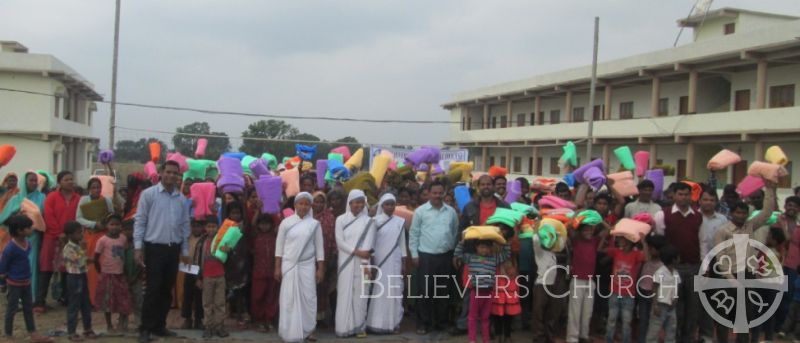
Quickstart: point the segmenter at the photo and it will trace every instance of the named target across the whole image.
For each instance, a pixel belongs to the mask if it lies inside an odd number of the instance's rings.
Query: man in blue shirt
[[[185,198],[178,189],[177,184],[180,177],[180,167],[176,161],[166,161],[161,168],[161,182],[143,191],[140,196],[135,217],[133,236],[136,262],[145,269],[146,285],[141,314],[139,343],[151,342],[151,334],[163,337],[175,336],[176,334],[166,328],[166,318],[172,304],[171,293],[176,281],[179,259],[188,262],[188,238],[190,231],[190,213],[185,204]]]
[[[447,327],[448,318],[447,313],[450,291],[453,286],[453,280],[454,272],[452,264],[453,250],[459,238],[459,221],[455,210],[443,202],[446,187],[441,183],[437,181],[430,184],[429,201],[415,210],[410,231],[409,246],[414,265],[418,267],[418,275],[417,284],[420,292],[417,304],[417,334],[425,334],[432,329],[443,329]]]

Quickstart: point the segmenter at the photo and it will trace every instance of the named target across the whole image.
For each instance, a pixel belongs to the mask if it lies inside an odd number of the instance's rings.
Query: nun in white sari
[[[396,202],[394,195],[388,193],[382,196],[377,207],[377,212],[374,218],[376,227],[374,253],[373,261],[374,267],[377,271],[377,278],[372,286],[372,296],[369,307],[367,319],[367,329],[371,332],[384,334],[389,333],[398,333],[400,324],[403,317],[403,288],[404,284],[403,271],[403,259],[406,255],[405,219],[393,215]]]
[[[348,195],[346,212],[337,218],[335,228],[336,243],[339,251],[338,257],[337,303],[335,321],[335,334],[340,337],[348,337],[354,335],[361,337],[366,337],[366,320],[369,291],[365,273],[369,272],[368,266],[374,241],[374,226],[373,221],[368,215],[365,193],[360,190],[352,190]]]
[[[313,214],[311,210],[312,196],[305,191],[296,196],[294,202],[295,214],[283,220],[280,224],[276,242],[276,279],[281,282],[279,306],[280,310],[278,334],[284,342],[301,342],[305,340],[315,341],[316,314],[317,310],[316,285],[322,278],[324,271],[324,255],[323,236],[319,222],[313,219]]]

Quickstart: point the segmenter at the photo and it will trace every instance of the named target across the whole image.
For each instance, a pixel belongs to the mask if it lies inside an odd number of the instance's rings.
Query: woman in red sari
[[[45,209],[44,216],[46,229],[44,233],[39,262],[40,279],[34,312],[41,313],[45,312],[45,301],[53,272],[62,271],[63,267],[56,264],[56,258],[65,239],[63,229],[65,222],[75,221],[80,196],[74,190],[75,186],[73,174],[69,171],[60,171],[57,176],[57,189],[49,193],[45,201]]]

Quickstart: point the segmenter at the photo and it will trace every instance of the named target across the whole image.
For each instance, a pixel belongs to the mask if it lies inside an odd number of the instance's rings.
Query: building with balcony
[[[657,51],[599,63],[594,108],[588,108],[591,66],[580,67],[458,93],[442,107],[450,111],[450,119],[461,124],[451,126],[450,136],[444,145],[470,149],[470,158],[484,171],[491,165],[503,165],[514,175],[556,176],[560,174],[558,163],[562,145],[569,140],[577,142],[580,162],[587,162],[586,149],[589,116],[593,117],[592,159],[602,158],[613,171],[620,164],[613,155],[613,148],[627,144],[633,151],[645,150],[650,152],[650,166],[668,166],[675,171],[667,180],[686,179],[704,180],[709,176],[705,166],[707,161],[723,147],[738,152],[745,161],[716,175],[722,183],[735,183],[744,178],[749,162],[763,159],[765,148],[778,143],[792,160],[800,160],[800,108],[796,102],[800,94],[800,17],[729,8],[709,11],[705,17],[691,17],[677,21],[679,26],[693,29],[694,38],[691,43]],[[800,181],[800,172],[789,163],[790,176],[781,181],[781,188],[796,186]]]
[[[97,109],[95,102],[102,99],[93,86],[75,71],[52,55],[29,53],[26,47],[16,41],[0,41],[0,88],[33,92],[37,94],[0,90],[0,144],[13,144],[17,149],[16,157],[1,171],[22,173],[31,169],[43,169],[55,172],[62,170],[69,170],[77,173],[89,170],[99,139],[93,136],[91,127],[93,114]]]

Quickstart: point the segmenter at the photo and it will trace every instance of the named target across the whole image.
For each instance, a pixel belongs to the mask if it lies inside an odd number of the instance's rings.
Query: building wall
[[[40,74],[24,73],[0,72],[0,87],[30,91],[48,94],[56,94],[60,89],[78,100],[78,109],[70,121],[65,118],[66,104],[69,104],[69,98],[61,98],[13,92],[0,92],[0,115],[16,118],[14,120],[6,122],[0,130],[5,131],[34,132],[50,132],[79,137],[92,137],[91,128],[88,124],[90,114],[90,101],[71,91],[60,82],[51,78],[45,77]],[[56,117],[56,102],[58,102],[58,117]]]
[[[787,65],[789,66],[771,67],[768,66],[767,73],[767,106],[769,106],[769,87],[790,84],[795,84],[795,106],[800,105],[800,86],[797,84],[800,77],[800,65]],[[730,94],[731,103],[730,108],[734,109],[735,93],[738,90],[750,89],[750,97],[751,109],[755,105],[756,97],[756,71],[752,70],[744,72],[731,74],[731,96]]]
[[[10,172],[14,172],[21,176],[24,173],[29,170],[45,169],[51,172],[57,172],[57,168],[54,167],[53,163],[54,159],[53,154],[54,143],[47,141],[38,140],[27,138],[0,134],[0,142],[13,145],[17,151],[15,156],[8,165],[0,169],[0,174],[4,174]]]

